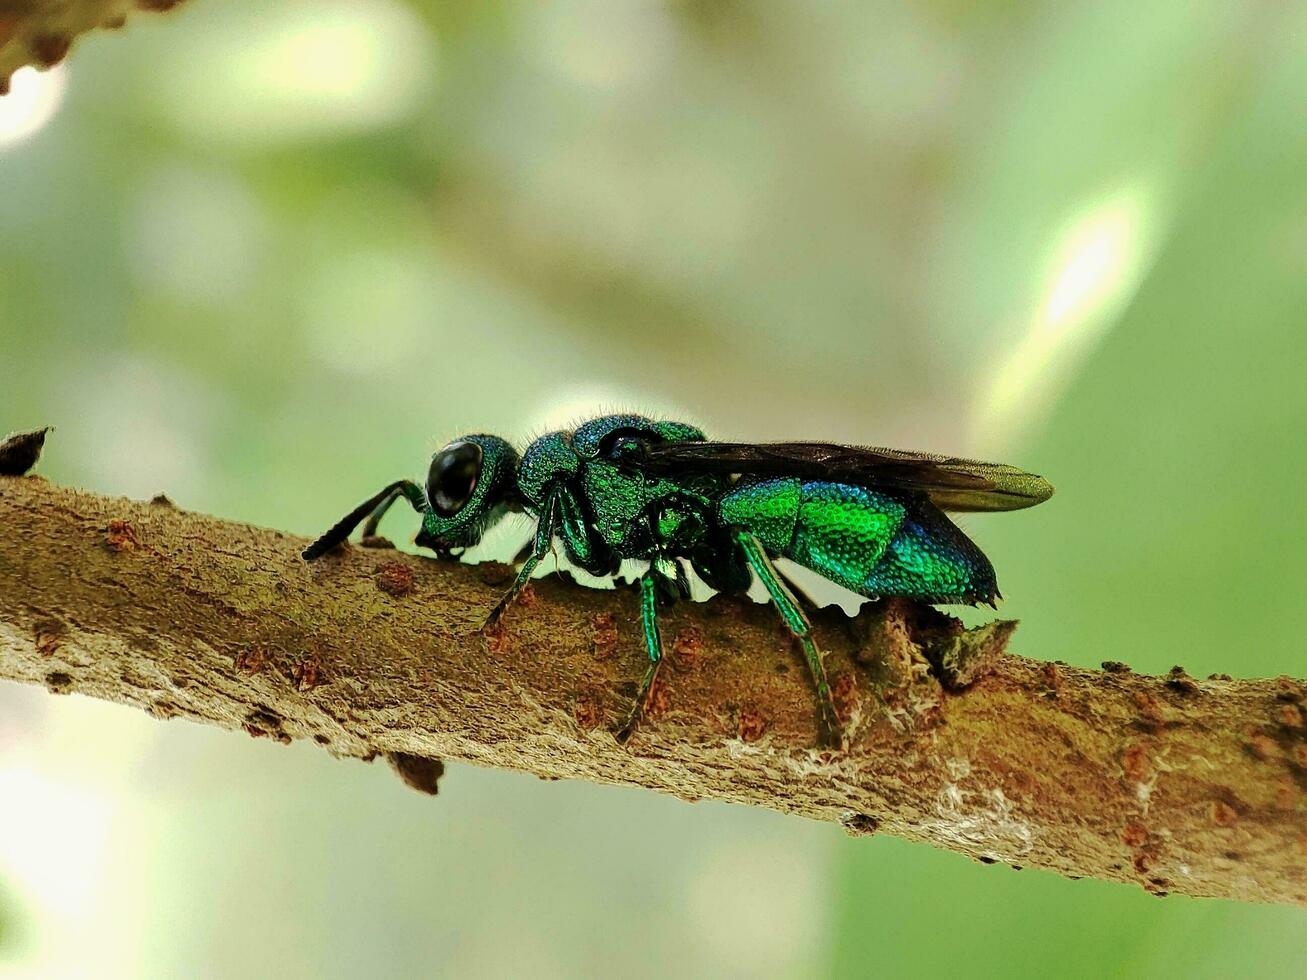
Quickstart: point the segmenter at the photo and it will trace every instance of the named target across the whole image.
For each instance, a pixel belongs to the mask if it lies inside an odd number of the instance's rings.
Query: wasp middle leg
[[[663,662],[663,649],[658,620],[658,607],[661,596],[672,597],[680,594],[683,587],[687,586],[681,566],[666,559],[655,559],[640,580],[641,618],[643,637],[649,663],[639,683],[634,702],[625,721],[616,733],[617,742],[624,743],[629,740],[642,718]]]

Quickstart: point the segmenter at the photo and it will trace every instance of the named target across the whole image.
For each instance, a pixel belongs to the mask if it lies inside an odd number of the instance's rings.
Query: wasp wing
[[[957,512],[1005,511],[1033,506],[1051,497],[1054,487],[1043,478],[1007,465],[912,451],[811,442],[770,443],[678,442],[645,444],[643,453],[632,462],[648,473],[665,474],[688,472],[821,479],[874,487],[924,492],[940,509]]]

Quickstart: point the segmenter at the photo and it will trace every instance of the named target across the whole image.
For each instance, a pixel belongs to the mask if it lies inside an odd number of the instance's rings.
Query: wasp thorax
[[[427,480],[427,497],[434,511],[444,517],[451,517],[466,505],[475,491],[482,467],[483,452],[480,446],[471,441],[457,441],[446,446],[433,457]]]

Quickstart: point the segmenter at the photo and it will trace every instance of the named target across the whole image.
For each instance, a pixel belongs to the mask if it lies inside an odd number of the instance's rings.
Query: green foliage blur
[[[66,66],[0,101],[0,430],[55,424],[41,472],[50,479],[143,498],[164,490],[182,506],[310,535],[392,477],[419,474],[431,449],[464,430],[519,438],[616,407],[687,417],[718,436],[748,439],[818,438],[996,456],[1050,476],[1059,492],[1038,510],[966,522],[996,565],[1022,653],[1084,665],[1120,659],[1145,672],[1307,673],[1294,620],[1305,590],[1307,363],[1307,19],[1301,6],[1257,3],[888,3],[419,2],[196,0],[176,13],[80,42]],[[434,802],[407,791],[389,772],[72,698],[0,688],[0,968],[22,976],[901,976],[1289,976],[1307,973],[1307,913],[1146,894],[1141,889],[988,865],[888,838],[844,839],[836,829],[759,811],[452,766]],[[481,554],[504,559],[525,536],[521,526],[494,535]]]

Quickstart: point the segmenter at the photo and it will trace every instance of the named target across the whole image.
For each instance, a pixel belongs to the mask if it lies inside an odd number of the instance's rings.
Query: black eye
[[[481,468],[483,455],[482,450],[476,443],[463,441],[452,443],[444,448],[433,458],[427,481],[427,494],[432,507],[441,517],[452,517],[469,501],[476,487]]]

